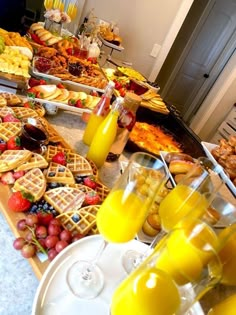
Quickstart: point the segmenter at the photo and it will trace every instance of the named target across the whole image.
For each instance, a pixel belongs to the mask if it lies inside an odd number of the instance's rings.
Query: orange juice
[[[92,141],[94,134],[95,136],[96,130],[97,130],[99,126],[105,118],[105,116],[99,116],[93,113],[91,113],[89,120],[84,133],[83,137],[83,141],[86,145],[90,145]]]
[[[221,302],[216,305],[212,308],[210,310],[207,315],[235,315],[236,311],[236,294],[233,294]]]
[[[126,195],[125,191],[120,189],[110,193],[104,201],[101,206],[97,214],[97,224],[99,231],[107,241],[120,243],[127,242],[133,239],[138,231],[139,231],[145,219],[147,208],[143,205],[143,201],[137,196],[133,193],[129,193]]]
[[[153,267],[147,268],[143,266],[132,273],[129,277],[124,280],[116,290],[112,298],[111,309],[111,315],[122,315],[126,314],[133,315],[174,315],[180,306],[180,298],[178,290],[175,284],[170,276],[164,272]]]
[[[199,279],[204,268],[214,255],[216,249],[218,245],[218,238],[213,230],[205,224],[199,224],[193,225],[194,219],[183,220],[183,223],[179,224],[166,240],[166,245],[161,251],[159,246],[156,250],[160,251],[160,256],[157,258],[156,267],[170,274],[178,285],[183,285],[189,282],[194,282]]]
[[[165,231],[169,231],[183,218],[187,215],[191,214],[192,217],[197,218],[202,216],[206,210],[208,203],[204,196],[197,191],[195,191],[191,188],[187,186],[183,185],[177,185],[162,201],[160,204],[159,211],[162,227]]]
[[[223,248],[220,250],[219,255],[220,259],[222,263],[223,267],[221,278],[221,283],[222,283],[226,285],[232,285],[232,286],[236,285],[236,274],[235,270],[236,262],[236,224],[232,224],[232,225],[223,230],[219,235],[219,239],[224,243]]]

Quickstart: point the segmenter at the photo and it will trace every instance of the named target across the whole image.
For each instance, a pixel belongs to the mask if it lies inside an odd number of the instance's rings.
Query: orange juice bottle
[[[93,161],[99,169],[103,165],[105,161],[110,149],[113,142],[116,136],[117,130],[117,123],[120,111],[122,107],[123,101],[123,97],[118,97],[114,102],[111,110],[105,119],[100,125],[97,130],[92,140],[89,150],[87,154],[87,158]]]
[[[87,125],[83,135],[83,142],[88,145],[90,145],[95,134],[99,126],[105,118],[109,112],[110,110],[110,103],[114,88],[115,84],[113,81],[109,81],[108,85],[107,86],[103,95],[91,114]]]

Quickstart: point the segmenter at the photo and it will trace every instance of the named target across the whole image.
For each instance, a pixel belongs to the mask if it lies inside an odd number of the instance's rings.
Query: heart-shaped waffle
[[[19,97],[15,94],[5,92],[1,92],[0,95],[2,97],[6,100],[7,104],[7,106],[13,106],[20,105],[22,102],[21,98]]]
[[[78,189],[70,187],[60,187],[52,189],[51,189],[45,192],[44,197],[44,198],[57,212],[62,213],[73,210],[76,210],[80,209],[85,197],[84,193]]]
[[[15,115],[16,116],[20,119],[25,118],[37,118],[38,116],[37,112],[34,110],[30,108],[22,107],[12,107],[12,109]]]
[[[70,232],[71,230],[72,235],[79,233],[85,236],[86,235],[94,228],[96,228],[96,215],[99,208],[100,207],[96,205],[96,206],[85,207],[80,209],[79,211],[72,211],[66,212],[57,216],[61,223],[64,228],[69,230]],[[91,212],[86,210],[90,210],[91,208]]]
[[[25,174],[25,175],[17,179],[14,184],[13,189],[13,190],[18,191],[23,191],[29,193],[34,197],[34,201],[39,201],[37,200],[41,199],[45,192],[46,188],[46,180],[44,175],[40,169],[38,168],[34,168],[30,170]]]
[[[35,168],[46,168],[48,165],[48,163],[44,157],[40,154],[33,152],[32,155],[29,160],[22,164],[16,168],[17,172],[19,170],[29,170]]]
[[[99,182],[96,182],[96,188],[95,190],[87,186],[82,184],[78,184],[78,183],[67,185],[70,187],[74,187],[79,189],[85,193],[89,193],[93,192],[98,194],[102,202],[106,198],[109,192],[109,189],[105,186]]]
[[[21,131],[22,124],[19,122],[3,122],[1,123],[0,124],[0,138],[4,140],[5,141],[7,141],[13,136],[19,135]]]
[[[52,162],[48,165],[50,166],[45,170],[45,175],[47,182],[51,183],[53,182],[67,184],[71,184],[75,183],[75,180],[73,175],[69,169],[65,166]]]
[[[25,150],[5,150],[0,156],[0,172],[4,172],[12,170],[19,166],[20,164],[25,162],[26,161],[31,157],[32,153],[31,151]]]

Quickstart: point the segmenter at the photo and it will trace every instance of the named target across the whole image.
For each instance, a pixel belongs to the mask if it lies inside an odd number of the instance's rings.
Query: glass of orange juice
[[[140,229],[144,221],[148,211],[154,200],[155,195],[162,183],[166,181],[166,173],[164,165],[160,159],[150,154],[142,152],[136,152],[131,157],[129,163],[100,207],[97,214],[97,225],[99,232],[104,239],[102,249],[96,257],[94,261],[78,261],[70,267],[67,276],[67,282],[70,289],[76,296],[84,298],[92,298],[97,296],[102,290],[104,283],[103,273],[96,263],[109,242],[116,243],[125,243],[134,239],[137,233]],[[78,281],[74,281],[75,277]]]
[[[162,315],[185,314],[198,300],[220,280],[222,265],[219,259],[218,252],[220,245],[219,238],[212,228],[205,222],[201,220],[190,217],[183,220],[158,244],[153,253],[118,286],[113,294],[111,306],[111,315],[131,314],[144,315],[151,315],[155,314]],[[214,276],[211,275],[209,269],[209,262],[216,272]]]

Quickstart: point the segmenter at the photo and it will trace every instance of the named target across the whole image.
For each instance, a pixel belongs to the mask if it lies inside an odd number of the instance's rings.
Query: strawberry
[[[39,81],[39,85],[46,85],[47,83],[44,79],[40,79]]]
[[[79,99],[80,100],[77,100],[74,106],[78,108],[84,108],[84,101]]]
[[[3,174],[2,173],[1,180],[2,184],[7,185],[14,184],[15,180],[14,175],[13,177],[13,172],[9,171],[7,172]]]
[[[31,88],[35,86],[40,85],[40,80],[36,79],[32,77],[31,77],[28,82],[28,83],[30,87]]]
[[[24,103],[23,106],[27,108],[35,109],[34,102],[30,101],[28,101]]]
[[[18,136],[12,136],[7,142],[7,149],[10,150],[20,150],[22,149],[21,144],[20,137]]]
[[[95,192],[90,192],[86,194],[85,197],[84,203],[87,205],[96,205],[100,203],[101,201],[101,199],[99,195]]]
[[[14,171],[13,175],[14,179],[17,179],[25,175],[25,171],[21,170],[17,171]]]
[[[76,104],[76,100],[74,99],[69,99],[68,101],[68,105],[73,106]]]
[[[57,87],[61,89],[65,89],[65,86],[63,84],[59,83],[58,82]]]
[[[23,212],[29,210],[33,201],[32,195],[24,193],[25,192],[16,191],[18,192],[13,192],[9,199],[8,200],[8,206],[10,210],[17,212]]]
[[[20,122],[20,121],[17,117],[12,114],[8,113],[10,114],[7,114],[7,115],[3,117],[3,122]]]
[[[85,177],[83,180],[84,184],[85,185],[95,190],[97,186],[97,184],[95,180],[94,176],[87,176],[89,177]]]
[[[4,140],[0,138],[0,154],[6,150],[7,146],[6,141],[4,141]]]
[[[93,89],[90,93],[91,96],[95,96],[98,97],[99,95],[100,94],[96,91],[94,90]]]
[[[54,162],[65,166],[67,163],[67,158],[65,153],[63,152],[58,152],[57,154],[52,157],[52,161]]]
[[[53,214],[42,210],[42,211],[37,212],[37,216],[39,221],[39,225],[41,225],[48,226],[50,222],[53,218],[54,217]]]

